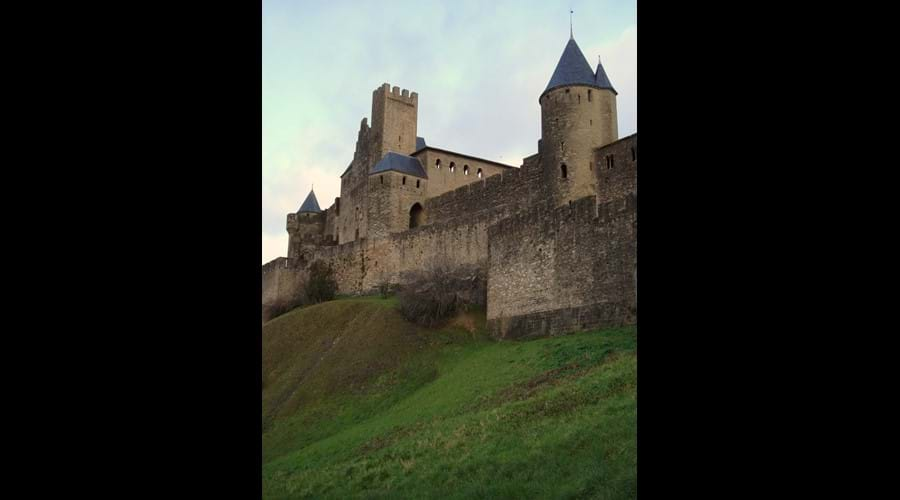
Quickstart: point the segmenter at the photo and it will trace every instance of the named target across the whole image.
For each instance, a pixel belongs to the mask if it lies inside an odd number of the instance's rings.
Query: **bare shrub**
[[[400,288],[398,296],[401,313],[407,320],[426,327],[438,326],[458,311],[463,310],[470,304],[484,303],[478,299],[480,293],[482,277],[477,273],[453,272],[444,266],[436,265],[425,271],[417,273],[409,280],[409,284]]]
[[[305,294],[307,303],[313,304],[334,299],[337,288],[334,272],[331,266],[322,261],[314,261],[309,268],[309,277],[305,289]]]
[[[300,296],[285,300],[282,300],[270,305],[263,306],[263,321],[268,321],[284,314],[292,310],[305,304],[304,298]]]

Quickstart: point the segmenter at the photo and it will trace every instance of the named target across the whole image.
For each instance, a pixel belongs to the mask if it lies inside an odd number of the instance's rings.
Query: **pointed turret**
[[[297,213],[302,213],[306,212],[319,213],[322,211],[321,210],[316,197],[312,189],[301,206]]]
[[[617,94],[616,90],[613,87],[607,76],[605,71],[600,61],[598,55],[598,61],[597,68],[595,72],[595,84],[598,88],[607,89],[611,90],[613,93]]]

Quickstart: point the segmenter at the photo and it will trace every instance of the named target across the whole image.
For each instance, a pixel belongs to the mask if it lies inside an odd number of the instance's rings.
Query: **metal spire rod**
[[[570,39],[574,39],[573,32],[573,26],[572,15],[574,11],[570,8]]]

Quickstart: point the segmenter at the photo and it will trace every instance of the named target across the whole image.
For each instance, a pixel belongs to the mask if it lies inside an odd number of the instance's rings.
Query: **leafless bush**
[[[264,321],[268,321],[284,314],[300,306],[305,305],[302,297],[296,297],[288,300],[282,300],[268,306],[264,306],[263,317]]]
[[[428,327],[436,326],[470,304],[483,304],[483,277],[477,272],[452,271],[444,266],[436,265],[425,271],[415,274],[407,285],[403,286],[398,293],[401,314],[409,321]]]
[[[333,270],[331,266],[321,261],[314,261],[309,268],[309,277],[305,287],[306,301],[311,304],[315,304],[324,301],[333,300],[337,289],[337,285]]]

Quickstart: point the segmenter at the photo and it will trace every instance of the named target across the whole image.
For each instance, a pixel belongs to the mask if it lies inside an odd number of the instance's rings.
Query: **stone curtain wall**
[[[456,189],[471,183],[476,183],[483,179],[511,171],[515,171],[516,167],[508,166],[503,166],[490,162],[433,148],[426,148],[413,155],[419,159],[428,175],[429,184],[427,196],[432,198]],[[465,174],[465,166],[469,166],[469,175]],[[477,174],[479,169],[483,172],[480,180]],[[440,168],[435,164],[440,159]],[[454,168],[452,173],[450,167],[453,162]]]
[[[303,292],[308,274],[304,269],[297,267],[296,261],[282,257],[278,257],[262,266],[262,321],[267,321],[271,318],[272,310],[287,301],[299,296]]]
[[[489,229],[487,313],[489,331],[498,338],[516,338],[553,335],[574,331],[634,323],[636,316],[636,196],[630,195],[597,206],[596,197],[586,197],[552,210],[538,207],[502,221]]]
[[[483,212],[480,219],[472,221],[455,220],[421,227],[380,240],[364,240],[320,249],[312,258],[327,261],[335,270],[340,294],[373,293],[380,283],[407,283],[416,272],[428,270],[433,264],[441,264],[454,271],[471,272],[479,270],[487,276],[488,327],[494,336],[512,338],[552,335],[573,331],[634,323],[636,316],[636,197],[631,194],[597,206],[596,197],[586,197],[560,208],[538,207],[496,222],[491,212]]]
[[[457,219],[481,219],[486,217],[495,221],[532,206],[549,202],[549,192],[541,181],[541,174],[537,156],[529,157],[520,169],[511,169],[439,196],[428,199],[425,206],[428,224],[446,222]]]
[[[487,238],[488,228],[494,221],[497,215],[482,211],[477,219],[461,218],[438,224],[431,224],[379,239],[370,240],[366,239],[337,246],[319,248],[311,257],[310,261],[319,259],[331,264],[335,270],[339,294],[358,294],[374,292],[381,283],[407,283],[410,276],[416,272],[425,271],[438,264],[454,270],[472,270],[479,269],[486,273],[487,259]]]
[[[598,203],[604,203],[637,192],[637,135],[633,134],[613,143],[596,149],[594,155],[594,171],[596,178]]]

